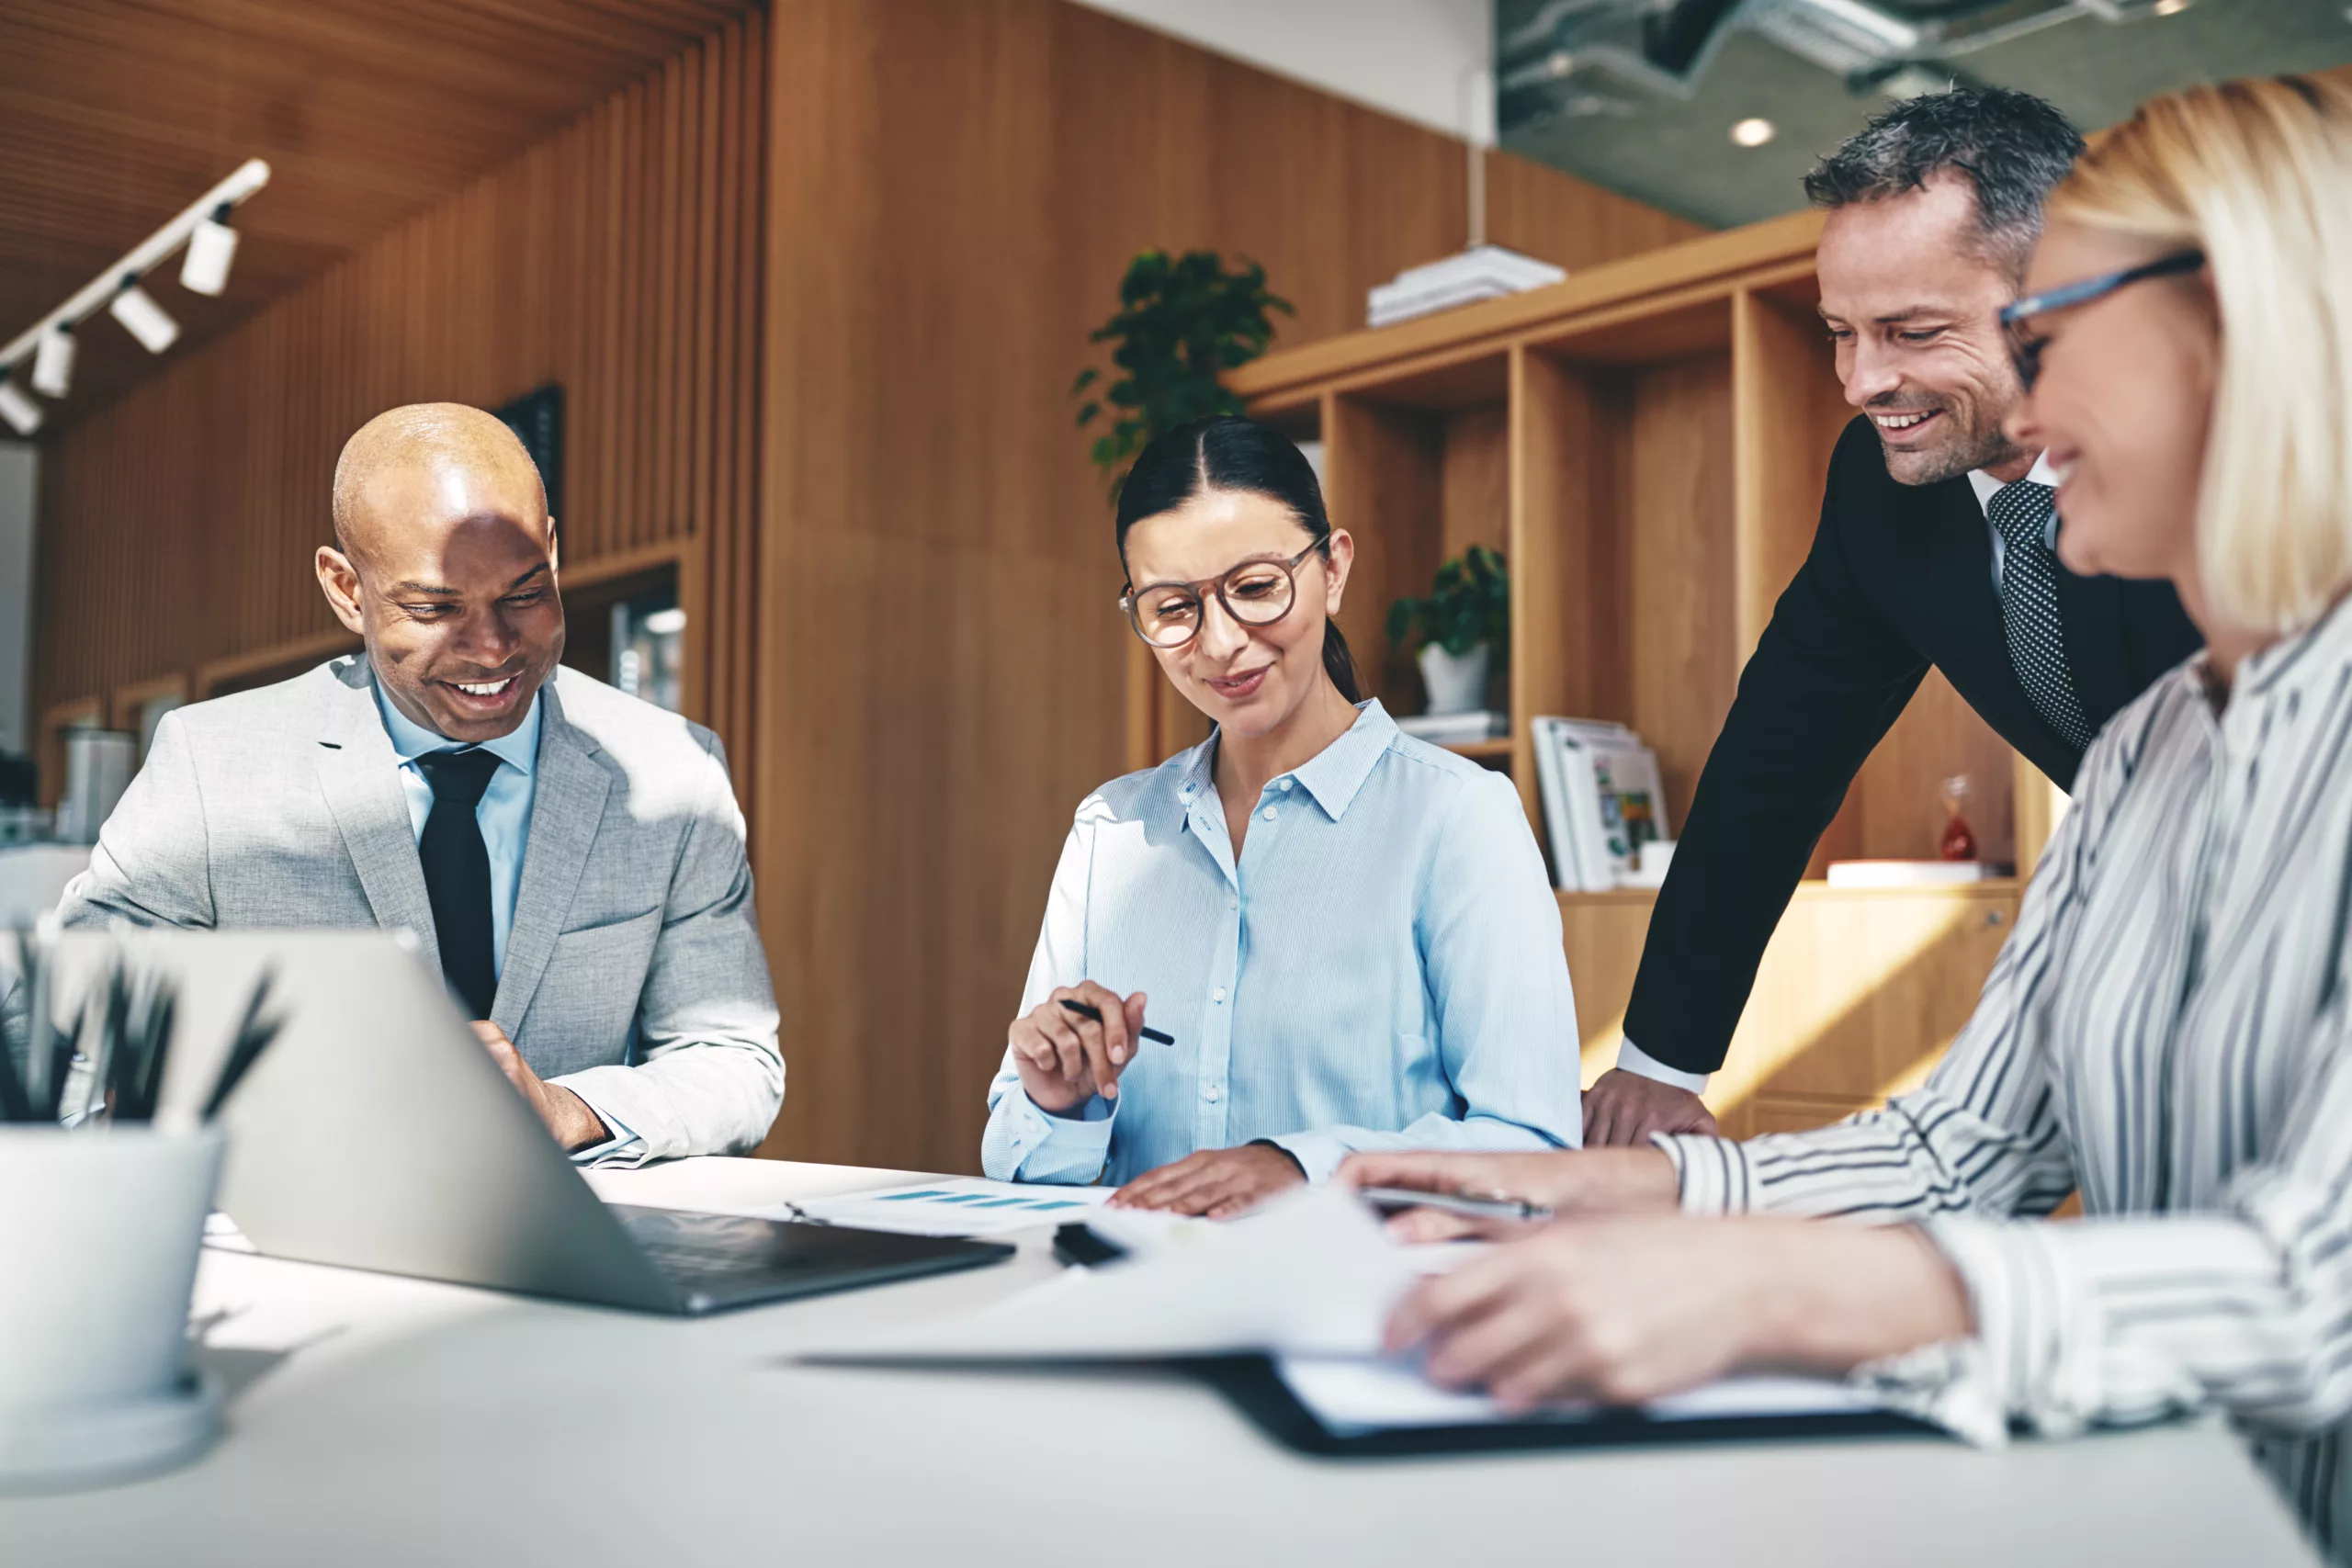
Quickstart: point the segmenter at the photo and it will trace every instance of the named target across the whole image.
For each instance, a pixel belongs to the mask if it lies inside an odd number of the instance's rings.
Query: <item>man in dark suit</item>
[[[2046,196],[2083,148],[2078,134],[2052,106],[2022,93],[1991,90],[1929,95],[1897,105],[1819,164],[1805,181],[1809,197],[1828,210],[1817,259],[1821,307],[1848,400],[1860,412],[1835,447],[1815,541],[1765,630],[1702,774],[1653,919],[1626,1018],[1620,1062],[1585,1097],[1586,1145],[1640,1143],[1654,1132],[1715,1130],[1697,1094],[1722,1061],[1766,946],[1817,842],[1862,764],[1933,665],[1996,732],[2064,788],[2099,727],[2199,643],[2168,582],[2076,577],[2056,559],[2055,474],[2001,434],[2020,392],[1996,316],[2018,291]]]

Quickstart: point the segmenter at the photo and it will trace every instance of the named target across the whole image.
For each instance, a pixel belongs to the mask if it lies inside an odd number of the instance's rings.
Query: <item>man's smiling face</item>
[[[487,413],[445,405],[387,413],[355,437],[338,474],[338,536],[343,548],[319,551],[318,575],[339,618],[361,637],[387,698],[407,717],[457,741],[480,743],[513,732],[560,660],[565,637],[553,534],[537,474],[511,434]]]
[[[2014,269],[1988,248],[1977,227],[1973,193],[1965,177],[1947,173],[1904,195],[1840,207],[1827,216],[1817,254],[1821,314],[1835,344],[1837,366],[1848,401],[1872,419],[1893,478],[1909,486],[1938,482],[1976,468],[2017,470],[1998,477],[2019,478],[2032,459],[2007,439],[2001,426],[2022,396],[1997,321],[1997,313],[2017,293]]]

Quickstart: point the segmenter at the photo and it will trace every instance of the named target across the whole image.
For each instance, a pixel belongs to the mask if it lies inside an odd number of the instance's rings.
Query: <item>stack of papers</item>
[[[1564,269],[1498,245],[1480,245],[1438,262],[1407,269],[1388,284],[1375,287],[1369,292],[1367,325],[1377,328],[1458,306],[1559,283],[1568,276]]]
[[[1352,1197],[1327,1188],[1288,1193],[1243,1221],[1202,1225],[1189,1245],[1172,1246],[1096,1269],[1069,1269],[1053,1280],[971,1313],[810,1349],[810,1359],[1148,1359],[1276,1351],[1346,1359],[1377,1356],[1387,1314],[1418,1275],[1410,1253],[1388,1240],[1377,1219]]]
[[[1504,737],[1509,733],[1509,714],[1492,710],[1474,710],[1463,713],[1409,716],[1395,720],[1400,732],[1436,746],[1455,745]]]
[[[1563,891],[1603,891],[1636,882],[1641,846],[1670,838],[1657,757],[1629,728],[1611,722],[1540,716],[1530,722],[1556,886]]]
[[[1995,867],[1984,862],[1963,862],[1880,860],[1832,862],[1827,869],[1827,885],[1834,888],[1895,888],[1958,886],[1982,882],[1995,874]]]
[[[783,1220],[813,1220],[850,1227],[931,1236],[978,1237],[1002,1235],[1090,1218],[1112,1194],[1109,1188],[1017,1184],[960,1178],[783,1205],[761,1212],[761,1217]]]
[[[1327,1188],[1289,1193],[1241,1221],[1196,1224],[1186,1241],[1097,1269],[1070,1268],[1052,1280],[978,1310],[804,1348],[800,1359],[823,1362],[1143,1361],[1265,1355],[1295,1398],[1336,1437],[1401,1428],[1455,1427],[1520,1421],[1482,1394],[1435,1388],[1411,1364],[1383,1357],[1383,1329],[1390,1313],[1419,1275],[1459,1264],[1476,1248],[1408,1248],[1393,1243],[1361,1202]],[[1871,1398],[1841,1383],[1791,1378],[1733,1379],[1645,1405],[1644,1414],[1662,1420],[1857,1413],[1878,1408]],[[1598,1405],[1566,1404],[1539,1412],[1540,1419],[1573,1420],[1600,1415]]]

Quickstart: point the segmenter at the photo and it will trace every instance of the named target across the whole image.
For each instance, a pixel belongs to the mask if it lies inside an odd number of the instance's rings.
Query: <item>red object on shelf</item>
[[[1950,862],[1967,862],[1978,859],[1978,847],[1968,822],[1955,810],[1951,815],[1939,841],[1939,849],[1941,859]]]

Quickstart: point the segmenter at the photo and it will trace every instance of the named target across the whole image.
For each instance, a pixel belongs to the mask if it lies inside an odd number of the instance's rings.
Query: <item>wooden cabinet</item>
[[[1340,622],[1374,693],[1396,714],[1421,712],[1425,700],[1413,662],[1381,636],[1386,607],[1473,541],[1502,547],[1512,570],[1512,642],[1491,698],[1512,714],[1512,739],[1463,750],[1513,777],[1543,836],[1528,719],[1547,713],[1630,723],[1657,753],[1670,821],[1680,822],[1749,655],[1814,536],[1828,457],[1849,417],[1819,319],[1812,265],[1819,218],[1804,213],[1589,269],[1553,288],[1265,357],[1231,378],[1256,414],[1322,446],[1330,515],[1358,539],[1358,567]],[[1779,929],[1711,1101],[1735,1134],[1817,1124],[1920,1077],[1965,1019],[2018,908],[2019,884],[2005,880],[1961,889],[1847,892],[1807,882]],[[2048,785],[1933,674],[1860,775],[1813,860],[1933,857],[1942,824],[1941,781],[1969,775],[1970,818],[1987,859],[2031,861],[2054,816]],[[1612,1061],[1653,897],[1632,891],[1560,896],[1589,1078]],[[1197,716],[1167,690],[1136,648],[1130,765],[1144,766],[1205,732]]]

